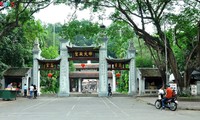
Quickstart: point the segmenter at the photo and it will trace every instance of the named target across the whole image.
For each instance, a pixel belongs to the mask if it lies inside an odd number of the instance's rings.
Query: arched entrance
[[[71,71],[69,74],[70,82],[70,92],[88,93],[95,93],[95,94],[99,92],[99,63],[93,63],[89,61],[86,63],[74,63],[75,71]],[[112,71],[108,71],[108,82],[112,82],[114,81],[112,73]]]
[[[97,68],[99,60],[99,47],[90,46],[90,47],[77,46],[71,45],[73,46],[66,46],[68,50],[68,54],[69,56],[68,61],[73,61],[75,70],[69,73],[70,85],[70,92],[89,93],[93,92],[97,92],[98,85],[97,84],[98,83],[99,79],[99,71]],[[96,66],[95,64],[96,62]],[[91,85],[93,84],[95,85]],[[91,62],[88,62],[89,61]],[[94,67],[95,66],[97,67]],[[95,86],[95,89],[94,87]]]

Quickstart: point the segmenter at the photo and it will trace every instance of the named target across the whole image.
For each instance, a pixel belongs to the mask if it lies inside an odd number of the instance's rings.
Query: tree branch
[[[0,33],[0,37],[4,35],[10,31],[14,28],[20,26],[18,25],[19,21],[20,20],[22,21],[21,22],[22,24],[29,19],[30,19],[31,16],[36,12],[49,6],[52,2],[48,1],[50,0],[46,0],[36,1],[36,2],[33,0],[26,1],[22,0],[17,0],[19,1],[15,2],[15,16],[14,20],[8,21],[10,20],[9,18],[7,22],[9,23],[3,22],[1,22],[3,26],[3,30]],[[27,17],[26,15],[27,19],[21,19],[20,18],[21,16],[26,10],[29,10],[30,12],[30,13]],[[34,7],[37,9],[31,10],[31,9],[35,8],[31,6],[32,4],[35,5],[42,4],[42,7],[37,7],[39,6]],[[23,5],[24,5],[22,10],[20,10],[20,4],[23,3]],[[29,8],[29,6],[30,7],[30,11]]]
[[[141,17],[142,29],[145,30],[145,27],[143,14],[141,3],[139,0],[137,0],[137,4],[139,5],[139,11],[141,15]]]
[[[158,15],[159,20],[163,12],[166,7],[166,5],[171,1],[169,0],[168,0],[163,3],[164,4],[160,6],[161,8],[161,9]],[[156,13],[158,12],[157,10]],[[162,6],[163,7],[161,7],[161,6]],[[158,8],[158,10],[159,10],[159,9]]]

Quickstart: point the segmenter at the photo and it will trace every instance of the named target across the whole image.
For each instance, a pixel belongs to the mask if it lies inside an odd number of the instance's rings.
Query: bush
[[[117,80],[117,84],[118,82],[117,87],[117,92],[123,93],[127,93],[129,88],[129,84],[128,73],[126,73],[124,72],[119,79],[118,77]]]
[[[43,77],[41,81],[41,87],[42,85],[41,92],[44,93],[57,93],[59,89],[59,85],[57,84],[59,84],[57,79],[53,77],[51,78]]]
[[[136,66],[139,67],[152,67],[153,65],[152,59],[147,57],[142,57],[138,56],[137,58],[136,56]]]
[[[186,90],[184,91],[183,91],[177,95],[180,97],[191,97],[191,95],[190,91]]]

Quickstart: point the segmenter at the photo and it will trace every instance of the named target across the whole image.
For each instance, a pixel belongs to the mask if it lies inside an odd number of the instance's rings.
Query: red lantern
[[[48,73],[48,77],[51,78],[52,78],[53,74],[52,73]]]
[[[120,73],[116,73],[116,77],[118,78],[122,75]]]
[[[81,67],[84,68],[85,66],[84,62],[83,64],[82,62]]]

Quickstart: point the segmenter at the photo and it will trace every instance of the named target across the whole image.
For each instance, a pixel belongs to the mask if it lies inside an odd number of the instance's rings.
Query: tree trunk
[[[197,45],[198,43],[197,50],[197,66],[199,70],[200,68],[200,21],[199,21],[197,26],[198,26],[197,40],[198,41]]]
[[[168,48],[168,59],[170,66],[170,67],[175,78],[175,84],[176,82],[178,87],[179,86],[180,87],[180,91],[178,92],[182,93],[183,87],[184,86],[183,79],[181,76],[181,75],[178,69],[177,62],[175,58],[174,54],[171,48],[170,47],[169,45]]]

